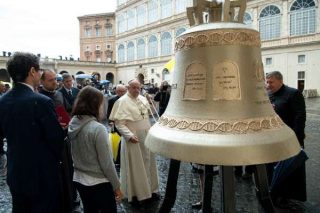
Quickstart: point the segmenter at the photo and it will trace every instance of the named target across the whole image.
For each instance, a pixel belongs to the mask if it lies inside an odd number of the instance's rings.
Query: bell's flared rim
[[[285,126],[278,129],[265,130],[260,132],[237,135],[228,134],[228,135],[219,134],[199,133],[167,128],[156,123],[149,131],[146,140],[146,146],[153,152],[168,158],[186,162],[191,162],[209,165],[220,165],[229,166],[248,165],[263,164],[280,161],[289,158],[298,154],[301,148],[294,133],[289,127]]]

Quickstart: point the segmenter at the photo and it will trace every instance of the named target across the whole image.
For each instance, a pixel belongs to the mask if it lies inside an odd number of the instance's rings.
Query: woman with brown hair
[[[68,133],[71,143],[72,154],[74,165],[74,173],[73,180],[80,195],[84,208],[84,213],[107,212],[117,212],[116,201],[121,201],[122,195],[120,188],[120,184],[113,162],[112,154],[108,140],[108,133],[106,127],[99,122],[103,106],[103,94],[98,90],[90,86],[87,86],[81,90],[77,97],[72,113],[73,117],[69,125]]]

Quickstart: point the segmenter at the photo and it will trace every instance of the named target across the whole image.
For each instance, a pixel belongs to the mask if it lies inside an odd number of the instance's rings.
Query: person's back
[[[99,121],[101,117],[101,110],[100,110],[104,100],[103,94],[99,91],[91,86],[87,86],[81,90],[75,104],[72,119],[68,128],[68,134],[71,142],[72,150],[72,155],[74,162],[74,166],[75,170],[73,178],[76,187],[80,194],[85,213],[98,213],[117,212],[116,200],[120,200],[122,196],[120,189],[120,185],[112,159],[112,155],[109,144],[107,130]]]
[[[62,212],[62,201],[61,163],[61,154],[64,136],[63,131],[58,122],[51,99],[40,94],[34,92],[35,88],[39,85],[41,75],[38,58],[32,54],[24,53],[16,53],[8,62],[8,71],[15,84],[14,88],[1,98],[0,103],[0,135],[7,139],[8,173],[7,180],[12,197],[13,207],[13,212]]]
[[[169,85],[168,84],[166,81],[164,81],[161,86],[160,89],[156,94],[154,98],[154,102],[155,101],[159,102],[159,116],[161,116],[165,111],[170,99],[170,92],[168,90]]]
[[[20,84],[16,84],[14,88],[0,101],[0,106],[1,126],[8,142],[8,161],[10,162],[8,166],[10,171],[8,174],[8,185],[23,191],[21,193],[32,193],[37,191],[37,186],[35,189],[33,184],[28,184],[28,182],[32,176],[31,182],[38,181],[45,176],[55,182],[56,182],[58,177],[55,170],[45,169],[45,167],[50,166],[56,167],[59,163],[60,150],[59,141],[63,140],[63,135],[59,134],[59,132],[53,133],[49,133],[52,140],[56,139],[55,144],[48,143],[45,134],[39,134],[44,130],[43,126],[50,125],[50,116],[55,116],[48,114],[46,105],[51,104],[50,98],[34,93],[24,85]],[[44,169],[40,174],[35,168]],[[12,177],[11,174],[20,174]],[[47,160],[44,164],[43,159]]]

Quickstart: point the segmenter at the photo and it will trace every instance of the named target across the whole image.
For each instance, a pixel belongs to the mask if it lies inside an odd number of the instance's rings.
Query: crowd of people
[[[157,113],[162,116],[167,106],[170,98],[170,85],[164,81],[159,88],[151,87],[144,93],[140,82],[136,79],[129,81],[127,86],[120,84],[114,88],[115,95],[111,97],[93,86],[86,86],[80,89],[73,87],[74,80],[70,74],[66,73],[62,75],[62,87],[58,85],[55,71],[40,68],[38,57],[32,54],[17,52],[10,59],[7,64],[7,70],[14,84],[11,90],[5,92],[4,86],[0,81],[0,156],[0,174],[6,177],[12,197],[12,212],[80,212],[80,197],[82,202],[85,213],[104,212],[117,212],[116,203],[126,198],[135,208],[160,200],[158,174],[155,156],[145,145],[145,139],[151,126],[149,115],[155,113],[152,102],[159,102]],[[281,118],[296,134],[302,148],[304,147],[304,131],[306,116],[304,98],[300,92],[283,84],[281,72],[272,72],[266,76],[266,87],[269,93],[270,100],[276,112]],[[287,178],[285,182],[271,192],[274,202],[279,206],[285,206],[289,199],[306,200],[305,166],[303,163]],[[121,146],[118,160],[114,161],[108,136],[111,128],[121,136]],[[269,176],[271,182],[274,163],[269,167]],[[120,164],[120,178],[118,175],[115,164]],[[3,141],[7,141],[7,153],[3,148]],[[203,185],[204,176],[200,175],[201,185]],[[198,202],[194,207],[201,207],[202,203]]]

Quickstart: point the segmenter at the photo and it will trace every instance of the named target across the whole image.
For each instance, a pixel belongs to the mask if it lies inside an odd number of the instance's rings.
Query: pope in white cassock
[[[149,114],[150,106],[146,98],[140,95],[141,86],[138,80],[134,79],[129,82],[128,91],[127,93],[115,102],[109,119],[114,121],[117,128],[124,139],[121,143],[121,163],[120,174],[121,190],[131,203],[134,197],[136,197],[138,201],[142,201],[151,198],[153,193],[158,193],[158,175],[155,157],[145,145],[145,139],[150,128]]]

